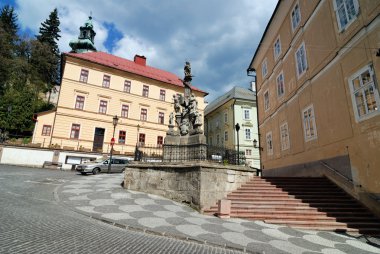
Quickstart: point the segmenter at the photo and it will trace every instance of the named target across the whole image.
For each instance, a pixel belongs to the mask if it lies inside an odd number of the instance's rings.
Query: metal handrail
[[[345,180],[354,184],[353,180],[344,175],[334,168],[330,166],[325,162],[324,161],[320,161],[321,164],[327,168],[331,170],[335,173],[339,175],[345,179]]]

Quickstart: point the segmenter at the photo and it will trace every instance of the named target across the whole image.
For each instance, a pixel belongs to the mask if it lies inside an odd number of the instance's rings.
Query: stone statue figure
[[[186,61],[184,69],[185,76],[183,82],[185,88],[184,95],[173,95],[174,113],[172,112],[169,119],[169,129],[167,133],[169,135],[177,135],[186,136],[191,135],[202,134],[203,132],[201,129],[202,124],[201,119],[202,115],[198,111],[198,103],[193,92],[192,94],[191,83],[192,78],[191,71],[191,67],[189,62]],[[177,127],[178,131],[176,131],[172,128]]]
[[[175,95],[173,95],[174,105],[175,112],[176,114],[179,113],[181,108],[178,97]]]
[[[173,126],[174,124],[174,116],[173,112],[171,112],[169,118],[169,126]]]
[[[190,63],[186,61],[184,69],[185,79],[184,77],[185,82],[187,79],[192,77],[191,72],[191,67]]]

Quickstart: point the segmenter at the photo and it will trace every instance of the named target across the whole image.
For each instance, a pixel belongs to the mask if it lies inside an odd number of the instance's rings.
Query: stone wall
[[[215,205],[218,200],[224,198],[230,192],[236,189],[256,174],[252,168],[232,166],[225,166],[216,163],[198,162],[199,163],[169,164],[132,164],[127,167],[125,171],[125,176],[124,187],[128,189],[150,193],[162,196],[180,202],[184,202],[197,209],[202,211],[212,205]]]

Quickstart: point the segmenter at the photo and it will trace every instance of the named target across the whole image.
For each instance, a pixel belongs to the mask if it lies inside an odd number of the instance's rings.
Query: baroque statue
[[[173,95],[174,111],[174,115],[172,111],[171,116],[175,116],[175,125],[174,127],[171,119],[169,126],[168,135],[178,135],[185,136],[199,134],[204,134],[201,128],[202,124],[201,120],[202,116],[198,111],[198,103],[195,97],[194,93],[192,93],[191,85],[192,77],[191,70],[191,66],[189,62],[185,62],[184,73],[185,76],[183,82],[185,88],[184,95]],[[178,131],[173,131],[175,126],[178,128]]]

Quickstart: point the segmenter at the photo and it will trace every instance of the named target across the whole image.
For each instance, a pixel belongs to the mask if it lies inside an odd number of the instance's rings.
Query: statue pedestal
[[[201,134],[195,134],[197,135],[185,136],[166,136],[163,147],[163,162],[173,162],[190,161],[195,160],[197,161],[202,160],[206,160],[207,156],[207,146],[206,139],[205,135]]]

